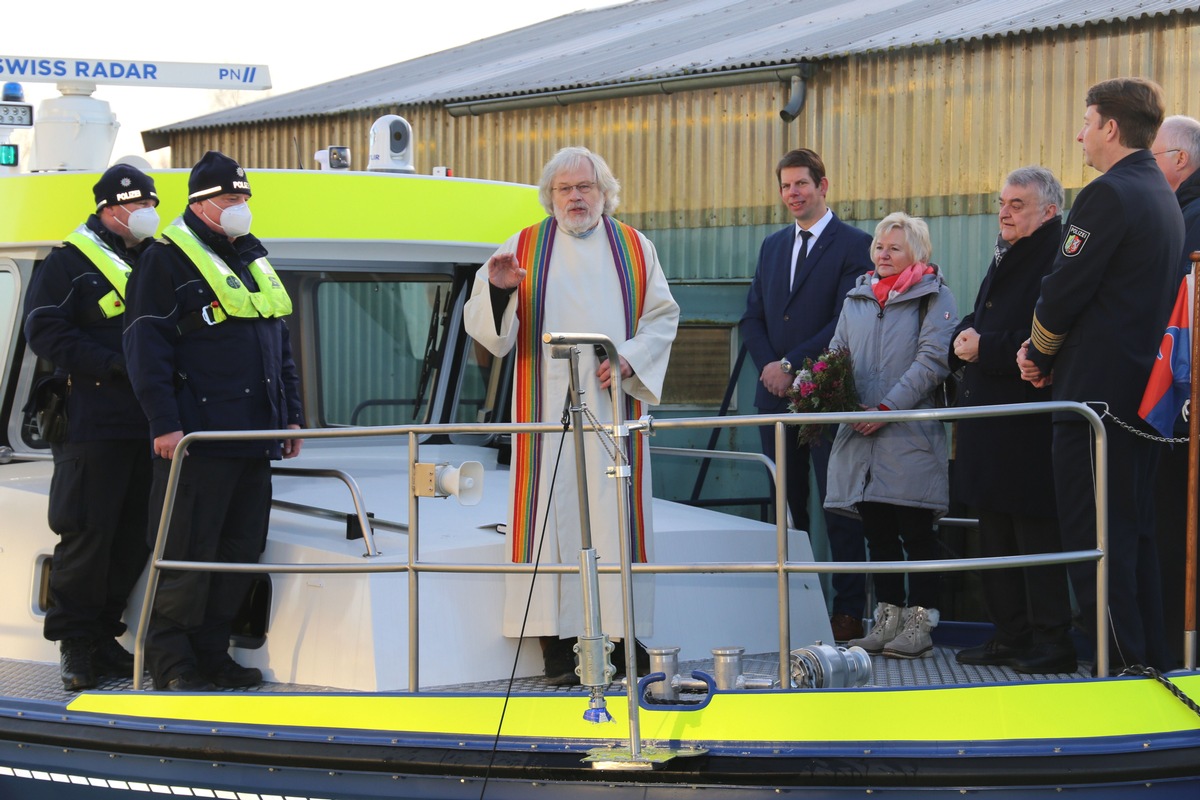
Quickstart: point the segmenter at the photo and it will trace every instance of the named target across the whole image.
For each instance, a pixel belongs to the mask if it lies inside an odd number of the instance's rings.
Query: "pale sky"
[[[79,0],[36,0],[8,4],[0,56],[246,64],[268,65],[275,95],[308,87],[436,52],[579,10],[614,5],[624,0],[518,0],[508,3],[480,0],[435,0],[428,2],[313,3],[307,11],[294,2],[247,0],[195,3],[165,0],[155,3],[122,2],[113,4]],[[214,91],[194,89],[150,89],[100,85],[93,96],[109,102],[121,126],[112,159],[131,154],[147,156],[158,167],[166,161],[143,151],[139,132],[204,114],[216,108]],[[54,84],[25,82],[25,101],[36,106],[44,99],[59,96]],[[260,92],[245,92],[245,103],[268,95]]]

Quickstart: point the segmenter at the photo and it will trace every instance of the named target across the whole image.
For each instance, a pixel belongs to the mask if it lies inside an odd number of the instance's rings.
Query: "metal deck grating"
[[[868,686],[891,688],[990,684],[1016,682],[1034,682],[1050,679],[1084,679],[1089,677],[1088,665],[1083,664],[1073,673],[1046,675],[1026,675],[1006,667],[983,667],[958,664],[955,658],[958,648],[936,645],[930,656],[917,659],[897,659],[872,656],[872,679]],[[742,656],[743,673],[748,677],[776,679],[778,672],[778,659],[774,652]],[[517,677],[512,684],[512,693],[581,693],[582,687],[550,687],[541,676]],[[437,692],[506,692],[509,681],[501,680],[480,683],[433,687]],[[689,675],[693,669],[713,673],[713,659],[703,659],[680,663],[680,674]]]
[[[1034,682],[1047,679],[1083,679],[1088,677],[1087,664],[1073,673],[1047,676],[1025,675],[1005,667],[984,667],[960,665],[955,660],[956,648],[937,646],[929,657],[917,659],[893,659],[877,656],[872,658],[873,675],[870,686],[891,688],[989,684],[1015,682]],[[58,664],[0,659],[0,695],[18,698],[66,703],[76,695],[62,688]],[[583,693],[582,687],[553,687],[541,676],[523,676],[513,680],[511,690],[513,694]],[[773,652],[743,656],[743,672],[747,677],[775,679],[779,661]],[[217,690],[224,692],[274,693],[321,693],[346,691],[333,687],[280,683],[265,683],[255,688]],[[508,679],[484,682],[426,687],[426,691],[441,693],[505,693],[510,690]],[[95,691],[133,691],[132,679],[105,679]],[[712,658],[680,663],[680,674],[690,675],[692,670],[713,671]],[[614,685],[609,691],[620,691],[622,686]],[[149,686],[148,676],[144,685]]]
[[[0,696],[67,703],[79,693],[64,690],[59,673],[59,664],[51,663],[0,659]],[[342,690],[330,687],[277,683],[266,683],[250,689],[218,689],[219,692],[284,693],[296,692],[315,693],[337,692]],[[101,680],[94,691],[134,691],[132,678],[110,678]],[[149,688],[151,684],[148,673],[143,684],[144,688]]]

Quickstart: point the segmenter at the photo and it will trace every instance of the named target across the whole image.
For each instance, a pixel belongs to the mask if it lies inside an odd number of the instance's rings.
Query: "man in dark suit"
[[[1137,412],[1178,285],[1176,274],[1184,239],[1183,219],[1176,199],[1148,149],[1164,117],[1163,92],[1157,84],[1141,78],[1119,78],[1095,84],[1087,93],[1083,127],[1077,136],[1088,164],[1104,173],[1081,190],[1071,209],[1053,270],[1043,281],[1034,316],[1031,340],[1017,352],[1022,377],[1038,386],[1052,384],[1054,399],[1105,404],[1108,451],[1108,545],[1105,555],[1109,579],[1108,627],[1113,641],[1111,656],[1114,668],[1138,664],[1162,669],[1165,662],[1163,616],[1153,519],[1156,443],[1114,423],[1112,416],[1148,432]],[[1096,545],[1095,502],[1092,475],[1092,436],[1089,425],[1074,413],[1056,413],[1052,444],[1057,502],[1065,550],[1093,549]],[[1068,569],[1085,625],[1096,636],[1096,570],[1091,562],[1070,564]]]
[[[764,239],[739,330],[760,375],[755,402],[760,413],[775,414],[787,411],[786,393],[805,358],[816,358],[829,346],[845,297],[859,276],[870,270],[870,234],[839,221],[826,204],[828,181],[821,157],[810,149],[796,149],[786,154],[775,168],[782,200],[796,222]],[[794,428],[786,436],[787,501],[795,526],[809,530],[809,459],[811,455],[822,507],[825,499],[827,467],[833,430],[831,425],[828,437],[812,448],[800,445]],[[865,576],[860,573],[842,573],[833,575],[834,598],[832,624],[835,641],[844,641],[863,636],[861,622],[865,604]],[[865,545],[859,521],[833,513],[824,514],[833,561],[865,561]],[[774,428],[761,427],[763,453],[775,460]]]
[[[1159,449],[1158,478],[1155,482],[1155,512],[1170,667],[1181,667],[1185,662],[1183,632],[1184,624],[1186,569],[1186,514],[1187,510],[1188,448],[1185,444]],[[1184,218],[1185,239],[1176,282],[1182,282],[1191,271],[1190,253],[1200,250],[1200,121],[1190,117],[1177,115],[1165,118],[1151,147],[1156,162],[1174,193]],[[1187,437],[1189,429],[1186,413],[1176,416],[1173,437]],[[1196,608],[1200,612],[1200,597]]]
[[[1062,186],[1048,169],[1033,165],[1010,172],[1000,193],[999,232],[993,259],[979,289],[972,312],[961,320],[951,345],[950,367],[962,370],[956,401],[958,407],[1050,401],[1051,387],[1037,388],[1022,379],[1012,355],[1026,339],[1043,278],[1052,268],[1061,238]],[[980,556],[992,557],[1062,551],[1055,501],[1051,454],[1052,428],[1050,414],[962,419],[956,423],[955,475],[959,496],[979,517]],[[1071,672],[1078,666],[1070,638],[1071,610],[1066,571],[1062,565],[981,571],[981,579],[988,612],[996,630],[992,639],[984,644],[957,652],[957,662],[965,664],[1010,666],[1022,672],[1048,673]]]

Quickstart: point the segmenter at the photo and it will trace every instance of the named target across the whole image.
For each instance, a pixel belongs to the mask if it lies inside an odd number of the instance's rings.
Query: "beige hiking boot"
[[[847,647],[859,646],[870,654],[875,655],[883,652],[885,646],[895,638],[901,629],[902,619],[902,609],[898,606],[889,603],[879,602],[874,615],[874,624],[867,635],[861,638],[853,639],[847,643]]]
[[[937,625],[940,619],[939,610],[916,606],[903,609],[903,628],[882,650],[884,657],[913,659],[929,655],[933,647],[930,630]]]

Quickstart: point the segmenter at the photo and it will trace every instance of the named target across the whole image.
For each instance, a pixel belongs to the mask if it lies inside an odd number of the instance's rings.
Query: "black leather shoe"
[[[123,648],[115,639],[105,638],[91,642],[90,653],[94,669],[98,676],[131,678],[134,664],[134,656]]]
[[[1019,657],[1029,652],[1029,647],[1019,647],[1002,644],[993,639],[982,645],[961,650],[956,655],[956,661],[961,664],[968,665],[993,666],[1013,666]]]
[[[214,691],[216,687],[210,682],[201,677],[197,672],[189,671],[170,679],[163,685],[155,684],[156,690],[174,692],[209,692]]]
[[[840,612],[836,612],[830,617],[831,631],[835,642],[843,644],[853,639],[858,639],[864,637],[864,630],[860,619],[851,614]]]
[[[64,639],[60,644],[60,673],[64,688],[68,691],[80,691],[93,688],[97,685],[97,677],[90,651],[90,642],[83,638]]]
[[[230,657],[212,667],[208,667],[202,670],[204,676],[216,686],[223,688],[247,688],[258,686],[263,680],[261,671],[256,668],[242,666]]]
[[[579,685],[579,678],[575,671],[577,661],[573,649],[576,640],[570,639],[561,639],[557,637],[539,637],[540,644],[543,652],[544,666],[544,674],[549,685],[554,686],[568,686]]]
[[[1033,645],[1021,656],[1015,660],[1012,666],[1017,672],[1028,674],[1049,674],[1072,673],[1076,671],[1078,665],[1073,645],[1069,642],[1047,642]]]

